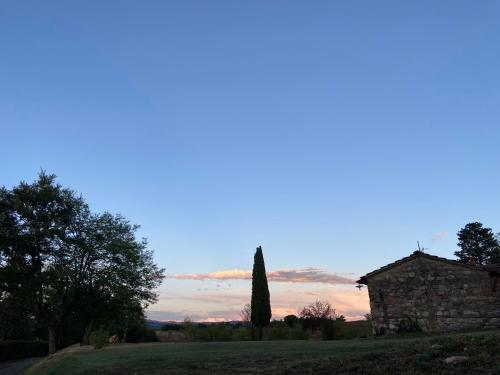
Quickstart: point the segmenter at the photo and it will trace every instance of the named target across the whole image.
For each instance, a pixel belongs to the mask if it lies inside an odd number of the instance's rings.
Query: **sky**
[[[23,180],[32,182],[41,168],[57,175],[60,183],[81,193],[95,212],[120,213],[141,227],[138,236],[146,237],[159,265],[166,268],[166,279],[159,289],[159,303],[148,307],[148,317],[161,320],[214,320],[237,319],[240,309],[250,300],[251,286],[249,275],[256,246],[263,246],[275,319],[318,299],[330,301],[338,313],[355,320],[369,311],[366,288],[359,291],[352,282],[367,272],[412,253],[419,242],[431,254],[453,259],[457,231],[470,221],[480,221],[500,233],[499,205],[500,79],[500,3],[495,1],[300,1],[119,1],[51,2],[3,0],[0,4],[0,185],[11,187]]]

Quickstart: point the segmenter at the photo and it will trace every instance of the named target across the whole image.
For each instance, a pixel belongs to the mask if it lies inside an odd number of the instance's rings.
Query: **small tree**
[[[98,330],[92,332],[89,339],[91,345],[93,345],[95,349],[100,349],[104,347],[108,342],[109,333],[106,331],[102,329],[98,329]]]
[[[191,319],[190,317],[185,317],[183,322],[181,326],[181,330],[186,336],[186,338],[191,339],[195,338],[194,337],[194,333],[195,329]]]
[[[291,314],[293,315],[288,315],[283,318],[285,319],[283,319],[286,325],[291,328],[295,326],[299,321],[299,318],[295,315]]]
[[[466,263],[470,262],[471,258],[478,264],[487,264],[500,262],[500,247],[498,242],[490,228],[483,227],[483,224],[479,222],[474,222],[468,224],[458,232],[458,246],[461,248],[455,252],[459,262]]]
[[[333,328],[334,330],[333,322],[337,317],[336,313],[329,302],[325,301],[317,301],[303,308],[299,315],[303,323],[304,329],[320,330],[324,339],[333,339]]]
[[[260,245],[256,250],[254,258],[254,263],[252,277],[251,317],[251,321],[255,328],[257,328],[258,334],[258,339],[262,341],[263,333],[263,328],[269,325],[271,317],[270,297],[267,280],[263,255]]]
[[[242,321],[246,323],[251,321],[251,304],[247,303],[242,309],[239,315],[240,315],[241,322]]]

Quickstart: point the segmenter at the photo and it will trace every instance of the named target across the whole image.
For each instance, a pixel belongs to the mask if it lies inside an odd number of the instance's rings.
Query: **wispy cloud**
[[[449,233],[445,230],[435,233],[431,238],[431,242],[436,242],[443,239],[447,237]]]
[[[267,272],[268,281],[275,282],[302,283],[346,284],[353,284],[356,280],[333,273],[330,273],[322,269],[310,267],[309,268],[297,269],[285,269]],[[252,278],[252,272],[248,270],[235,269],[231,270],[223,270],[209,273],[189,274],[182,274],[166,275],[166,278],[185,280],[248,280]]]
[[[248,289],[222,295],[186,292],[167,293],[160,300],[158,304],[150,307],[147,314],[149,318],[161,320],[175,320],[180,321],[187,316],[196,321],[212,321],[237,320],[242,307],[249,302],[250,297]],[[339,314],[343,315],[349,320],[363,319],[364,314],[369,312],[369,300],[366,288],[359,290],[353,287],[337,286],[322,287],[311,290],[304,290],[302,286],[294,285],[287,286],[284,290],[281,285],[270,286],[272,311],[273,319],[279,319],[289,314],[298,314],[302,307],[318,299],[329,301]]]

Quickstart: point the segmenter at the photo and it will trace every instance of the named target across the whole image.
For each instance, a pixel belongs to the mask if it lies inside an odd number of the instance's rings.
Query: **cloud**
[[[327,272],[321,269],[310,267],[309,268],[297,269],[285,269],[267,272],[268,281],[273,282],[302,283],[345,284],[351,284],[355,283],[355,280],[347,277],[332,273]],[[248,280],[252,278],[252,272],[247,270],[235,269],[231,270],[223,270],[210,273],[188,274],[184,274],[166,275],[166,278],[184,280]]]
[[[160,320],[171,320],[182,321],[184,317],[188,316],[195,321],[218,321],[239,320],[241,309],[250,299],[250,290],[243,288],[243,289],[222,294],[176,290],[162,293],[159,302],[155,305],[149,307],[146,315],[150,318]],[[280,319],[289,314],[298,314],[303,307],[317,300],[329,301],[339,314],[343,315],[349,320],[363,319],[365,314],[370,311],[368,294],[366,288],[359,290],[351,286],[332,286],[318,287],[318,285],[282,284],[270,284],[271,303],[273,319]]]
[[[447,237],[449,233],[445,230],[435,233],[431,238],[431,242],[436,242],[443,239]]]

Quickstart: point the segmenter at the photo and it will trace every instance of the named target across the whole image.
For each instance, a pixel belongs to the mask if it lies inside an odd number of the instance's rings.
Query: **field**
[[[100,374],[98,375],[125,374],[307,374],[494,374],[500,374],[500,331],[488,331],[463,334],[412,337],[327,341],[275,341],[253,342],[119,344],[99,350],[87,348],[70,348],[44,360],[27,371],[25,375]],[[451,356],[462,356],[467,358],[463,362],[447,364],[443,360]]]

